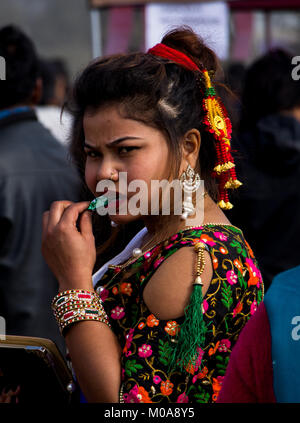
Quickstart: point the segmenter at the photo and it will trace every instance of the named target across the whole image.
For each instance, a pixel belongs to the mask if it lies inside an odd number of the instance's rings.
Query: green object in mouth
[[[89,210],[93,211],[97,209],[97,208],[104,207],[108,204],[108,199],[105,195],[101,195],[103,196],[98,197],[91,201],[91,202],[87,210]]]

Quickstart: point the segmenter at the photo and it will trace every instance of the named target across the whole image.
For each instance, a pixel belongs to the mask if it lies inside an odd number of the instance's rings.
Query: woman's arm
[[[121,349],[116,337],[108,326],[101,322],[89,321],[90,322],[82,321],[71,326],[66,335],[66,342],[76,376],[81,389],[85,397],[88,402],[119,402],[119,390],[121,382],[121,368],[120,359]]]
[[[93,235],[91,217],[90,212],[86,211],[89,202],[72,203],[67,201],[58,201],[51,204],[51,209],[43,214],[42,253],[47,263],[59,282],[59,291],[78,289],[93,291],[92,275],[96,257],[95,240]],[[75,373],[83,393],[89,402],[117,402],[121,380],[120,347],[112,330],[104,323],[96,321],[83,321],[72,324],[67,330],[66,340]]]

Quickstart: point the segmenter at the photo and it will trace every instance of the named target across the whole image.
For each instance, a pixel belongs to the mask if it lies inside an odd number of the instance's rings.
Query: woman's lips
[[[123,205],[126,200],[126,197],[124,196],[119,196],[121,195],[117,196],[115,197],[117,198],[113,198],[108,201],[108,203],[107,207],[108,211],[110,210],[114,211],[115,210],[117,211],[122,203]]]

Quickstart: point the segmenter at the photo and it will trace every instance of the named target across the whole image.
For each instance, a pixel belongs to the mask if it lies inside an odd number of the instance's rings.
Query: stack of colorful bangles
[[[92,320],[101,322],[111,327],[106,313],[102,305],[102,301],[96,292],[79,289],[71,290],[64,291],[55,296],[52,302],[51,306],[60,329],[60,332],[64,335],[66,329],[72,324],[81,321],[85,321]]]

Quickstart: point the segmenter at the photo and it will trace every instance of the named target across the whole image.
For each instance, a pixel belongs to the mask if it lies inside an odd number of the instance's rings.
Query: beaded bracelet
[[[64,314],[61,317],[58,321],[59,321],[59,325],[62,333],[63,333],[64,329],[70,325],[77,322],[82,321],[91,320],[98,321],[104,323],[110,327],[110,325],[108,321],[101,311],[89,308],[87,309],[81,309],[68,311]]]
[[[80,321],[91,320],[102,322],[111,327],[107,316],[103,306],[102,301],[95,291],[77,290],[69,290],[59,293],[53,300],[51,305],[61,333],[64,335],[67,328],[72,324]]]
[[[100,307],[96,305],[96,306],[89,304],[83,304],[79,305],[75,304],[76,305],[71,305],[62,308],[57,311],[54,311],[54,315],[56,318],[57,319],[61,319],[64,314],[71,311],[84,310],[88,309],[98,311],[103,315],[105,316],[105,312],[104,312],[103,308]]]
[[[70,290],[64,291],[55,296],[52,302],[52,308],[55,308],[59,306],[64,304],[68,300],[92,302],[97,297],[101,300],[97,294],[97,292],[78,289],[79,290]]]

